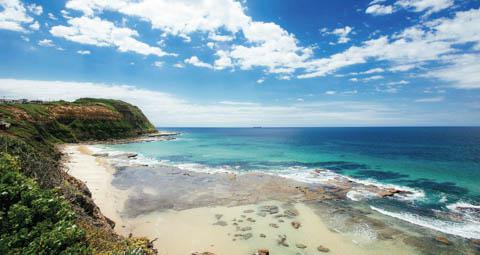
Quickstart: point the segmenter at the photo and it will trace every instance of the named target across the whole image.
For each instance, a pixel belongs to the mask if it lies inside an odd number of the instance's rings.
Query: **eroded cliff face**
[[[118,100],[83,98],[70,103],[62,101],[45,103],[9,104],[0,105],[0,120],[2,124],[0,131],[0,153],[5,153],[13,156],[18,159],[21,174],[36,181],[42,189],[49,190],[55,189],[59,197],[69,202],[76,216],[76,224],[85,231],[85,240],[91,252],[97,254],[108,254],[112,252],[119,252],[138,248],[149,254],[155,252],[148,240],[143,238],[128,238],[117,235],[113,230],[114,223],[102,214],[91,198],[91,194],[85,184],[64,172],[62,168],[62,158],[66,157],[58,149],[59,144],[96,140],[107,140],[133,137],[143,134],[155,132],[155,128],[138,107]]]

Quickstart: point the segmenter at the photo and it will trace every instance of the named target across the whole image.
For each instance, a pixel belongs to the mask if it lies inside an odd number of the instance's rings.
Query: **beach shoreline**
[[[395,190],[389,187],[373,187],[369,185],[355,183],[348,179],[334,178],[327,184],[317,185],[307,184],[279,176],[254,173],[238,175],[230,173],[201,173],[173,167],[158,166],[154,167],[138,163],[135,159],[138,155],[130,153],[111,155],[97,152],[90,144],[68,144],[60,149],[69,156],[64,165],[69,174],[84,182],[91,191],[93,199],[104,215],[116,222],[115,231],[122,236],[145,236],[155,241],[154,245],[160,254],[193,254],[197,252],[211,252],[215,254],[252,254],[256,249],[267,248],[272,251],[294,254],[301,252],[314,253],[316,244],[328,246],[336,254],[383,254],[387,251],[391,254],[419,254],[441,244],[450,249],[451,239],[445,239],[450,243],[446,245],[435,239],[436,236],[443,240],[444,235],[426,237],[403,231],[386,223],[385,218],[371,217],[375,212],[370,209],[355,210],[349,204],[350,191],[358,189],[367,189],[377,196],[387,198],[404,194],[409,195],[408,191]],[[262,217],[251,218],[257,223],[246,222],[244,211],[252,210],[257,213],[261,205],[277,206],[279,213],[266,220]],[[282,211],[293,208],[300,213],[304,225],[316,227],[312,229],[302,227],[300,231],[291,231],[291,219],[281,221]],[[286,233],[289,241],[294,240],[309,248],[298,248],[296,243],[290,243],[288,248],[279,244],[279,238]],[[301,236],[322,236],[316,241]],[[343,221],[341,226],[337,226],[331,219]],[[239,219],[249,225],[239,227]],[[249,233],[253,235],[243,241],[243,235]],[[260,234],[269,236],[267,242]],[[358,236],[369,236],[366,241]],[[330,240],[325,244],[321,244],[323,239]],[[223,219],[215,219],[220,213]],[[249,230],[244,234],[242,227]],[[311,215],[305,219],[302,215]],[[145,174],[148,178],[139,177]],[[276,223],[277,227],[269,226]],[[323,174],[320,170],[316,174]]]

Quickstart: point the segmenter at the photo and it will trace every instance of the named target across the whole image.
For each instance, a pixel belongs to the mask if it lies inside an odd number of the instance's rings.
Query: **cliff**
[[[141,238],[126,238],[116,235],[113,230],[114,223],[100,213],[98,207],[94,204],[88,189],[83,183],[70,176],[62,170],[62,155],[57,149],[58,144],[97,140],[107,140],[134,137],[143,134],[155,132],[155,129],[139,108],[125,102],[116,100],[84,98],[71,102],[62,101],[39,104],[32,103],[20,104],[0,104],[0,254],[110,254],[121,253],[150,254],[154,252],[148,240]]]

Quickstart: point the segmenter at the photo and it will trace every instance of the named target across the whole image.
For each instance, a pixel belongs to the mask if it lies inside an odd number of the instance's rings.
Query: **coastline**
[[[333,205],[329,202],[344,199],[348,192],[348,188],[332,190],[316,190],[291,180],[276,176],[253,174],[238,176],[224,173],[212,174],[204,174],[172,168],[163,169],[164,177],[172,178],[155,185],[173,190],[160,195],[157,189],[146,186],[140,189],[129,188],[129,184],[114,183],[114,177],[138,171],[152,171],[149,167],[136,165],[131,170],[112,165],[106,155],[97,155],[84,144],[63,145],[62,150],[68,155],[69,159],[65,166],[69,174],[84,182],[91,191],[93,199],[103,214],[115,222],[115,231],[124,236],[145,236],[155,241],[154,245],[160,254],[189,254],[197,252],[212,252],[216,254],[249,254],[261,248],[266,248],[277,253],[294,254],[307,251],[315,253],[318,245],[323,245],[330,249],[333,254],[386,254],[418,254],[413,247],[403,245],[400,239],[393,237],[399,232],[382,225],[381,236],[363,239],[362,236],[369,233],[370,229],[358,229],[366,220],[357,215],[353,218],[351,228],[358,232],[342,233],[327,222],[329,217],[340,212],[345,213],[345,209]],[[289,225],[292,219],[284,219],[279,216],[253,218],[259,223],[246,222],[244,211],[253,210],[258,212],[260,205],[273,205],[279,208],[279,215],[288,208],[293,208],[297,211],[304,227],[297,231]],[[208,188],[203,190],[201,186],[194,185],[196,178],[214,183],[214,189]],[[281,235],[288,235],[288,247],[278,244]],[[181,196],[176,195],[182,185],[192,190]],[[249,224],[239,228],[234,219]],[[262,234],[268,235],[268,240],[258,236]],[[249,233],[253,235],[245,239],[243,235]],[[214,217],[222,213],[221,220]],[[321,237],[314,240],[309,240],[313,236]],[[244,233],[243,229],[253,228]],[[319,213],[329,209],[329,213]],[[343,185],[350,183],[347,179]],[[250,194],[257,192],[256,197]],[[327,240],[326,244],[320,240]],[[276,224],[277,228],[270,225]]]

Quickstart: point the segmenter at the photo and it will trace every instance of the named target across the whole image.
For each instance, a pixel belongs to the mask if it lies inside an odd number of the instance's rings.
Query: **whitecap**
[[[471,239],[480,239],[480,223],[476,222],[454,222],[435,219],[414,214],[405,212],[400,213],[388,211],[372,206],[370,206],[372,210],[374,210],[382,214],[405,221],[413,224],[434,230],[449,234]]]

